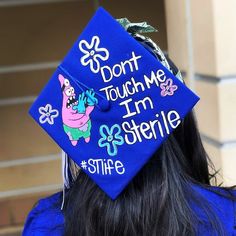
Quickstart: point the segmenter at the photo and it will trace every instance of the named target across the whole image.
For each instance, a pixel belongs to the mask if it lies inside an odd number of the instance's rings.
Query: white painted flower
[[[79,43],[79,47],[80,51],[84,53],[85,55],[81,57],[81,61],[80,59],[82,65],[85,66],[89,65],[90,66],[90,70],[95,73],[98,73],[100,69],[100,60],[105,61],[109,58],[109,53],[107,49],[99,47],[100,40],[98,36],[93,36],[90,44],[86,41],[85,40],[81,40]]]
[[[42,115],[39,117],[39,121],[42,125],[43,124],[47,122],[51,125],[55,124],[54,123],[54,118],[58,117],[59,113],[58,110],[54,109],[53,110],[51,104],[46,104],[46,105],[44,108],[43,106],[38,109],[40,114]]]

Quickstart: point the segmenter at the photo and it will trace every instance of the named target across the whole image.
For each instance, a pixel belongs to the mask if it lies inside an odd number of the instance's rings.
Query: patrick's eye
[[[67,86],[71,85],[70,84],[69,80],[67,79],[64,80],[64,85]]]
[[[69,89],[71,90],[71,94],[75,93],[74,92],[74,88],[72,87]]]
[[[66,89],[66,91],[65,92],[67,96],[71,96],[72,92],[71,94],[71,89]]]

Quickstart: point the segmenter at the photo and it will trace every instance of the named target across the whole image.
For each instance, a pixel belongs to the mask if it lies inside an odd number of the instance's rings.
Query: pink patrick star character
[[[61,87],[63,96],[62,107],[62,115],[63,127],[65,132],[68,136],[73,146],[75,146],[80,138],[84,138],[84,139],[87,144],[90,140],[90,136],[91,124],[90,115],[94,108],[94,106],[97,101],[98,100],[94,97],[95,93],[91,90],[87,90],[86,93],[81,93],[76,101],[76,96],[74,88],[70,85],[70,81],[63,76],[64,75],[59,74],[58,78],[60,82]]]

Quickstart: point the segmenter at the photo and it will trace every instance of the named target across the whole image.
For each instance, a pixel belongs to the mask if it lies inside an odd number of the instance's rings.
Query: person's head
[[[210,184],[209,164],[207,155],[203,147],[193,112],[190,112],[150,159],[119,196],[116,200],[110,199],[86,174],[81,171],[75,179],[71,187],[66,193],[64,210],[65,220],[65,235],[102,236],[116,236],[120,235],[124,236],[163,235],[194,235],[196,227],[199,223],[190,206],[191,202],[201,202],[194,191],[194,184],[205,186]],[[164,57],[171,70],[176,76],[179,71],[168,57]],[[143,40],[137,36],[137,40],[146,45],[159,60],[158,55],[147,40]],[[220,227],[212,213],[210,226],[220,231]],[[204,209],[208,208],[202,203],[200,203]],[[137,156],[130,158],[139,158]]]

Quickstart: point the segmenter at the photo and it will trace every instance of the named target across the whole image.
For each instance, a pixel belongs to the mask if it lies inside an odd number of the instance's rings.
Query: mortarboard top
[[[30,114],[37,122],[55,141],[96,183],[104,191],[114,200],[155,152],[161,144],[176,127],[197,102],[199,98],[158,61],[155,57],[139,43],[107,12],[103,8],[99,8],[53,75],[30,109]]]

